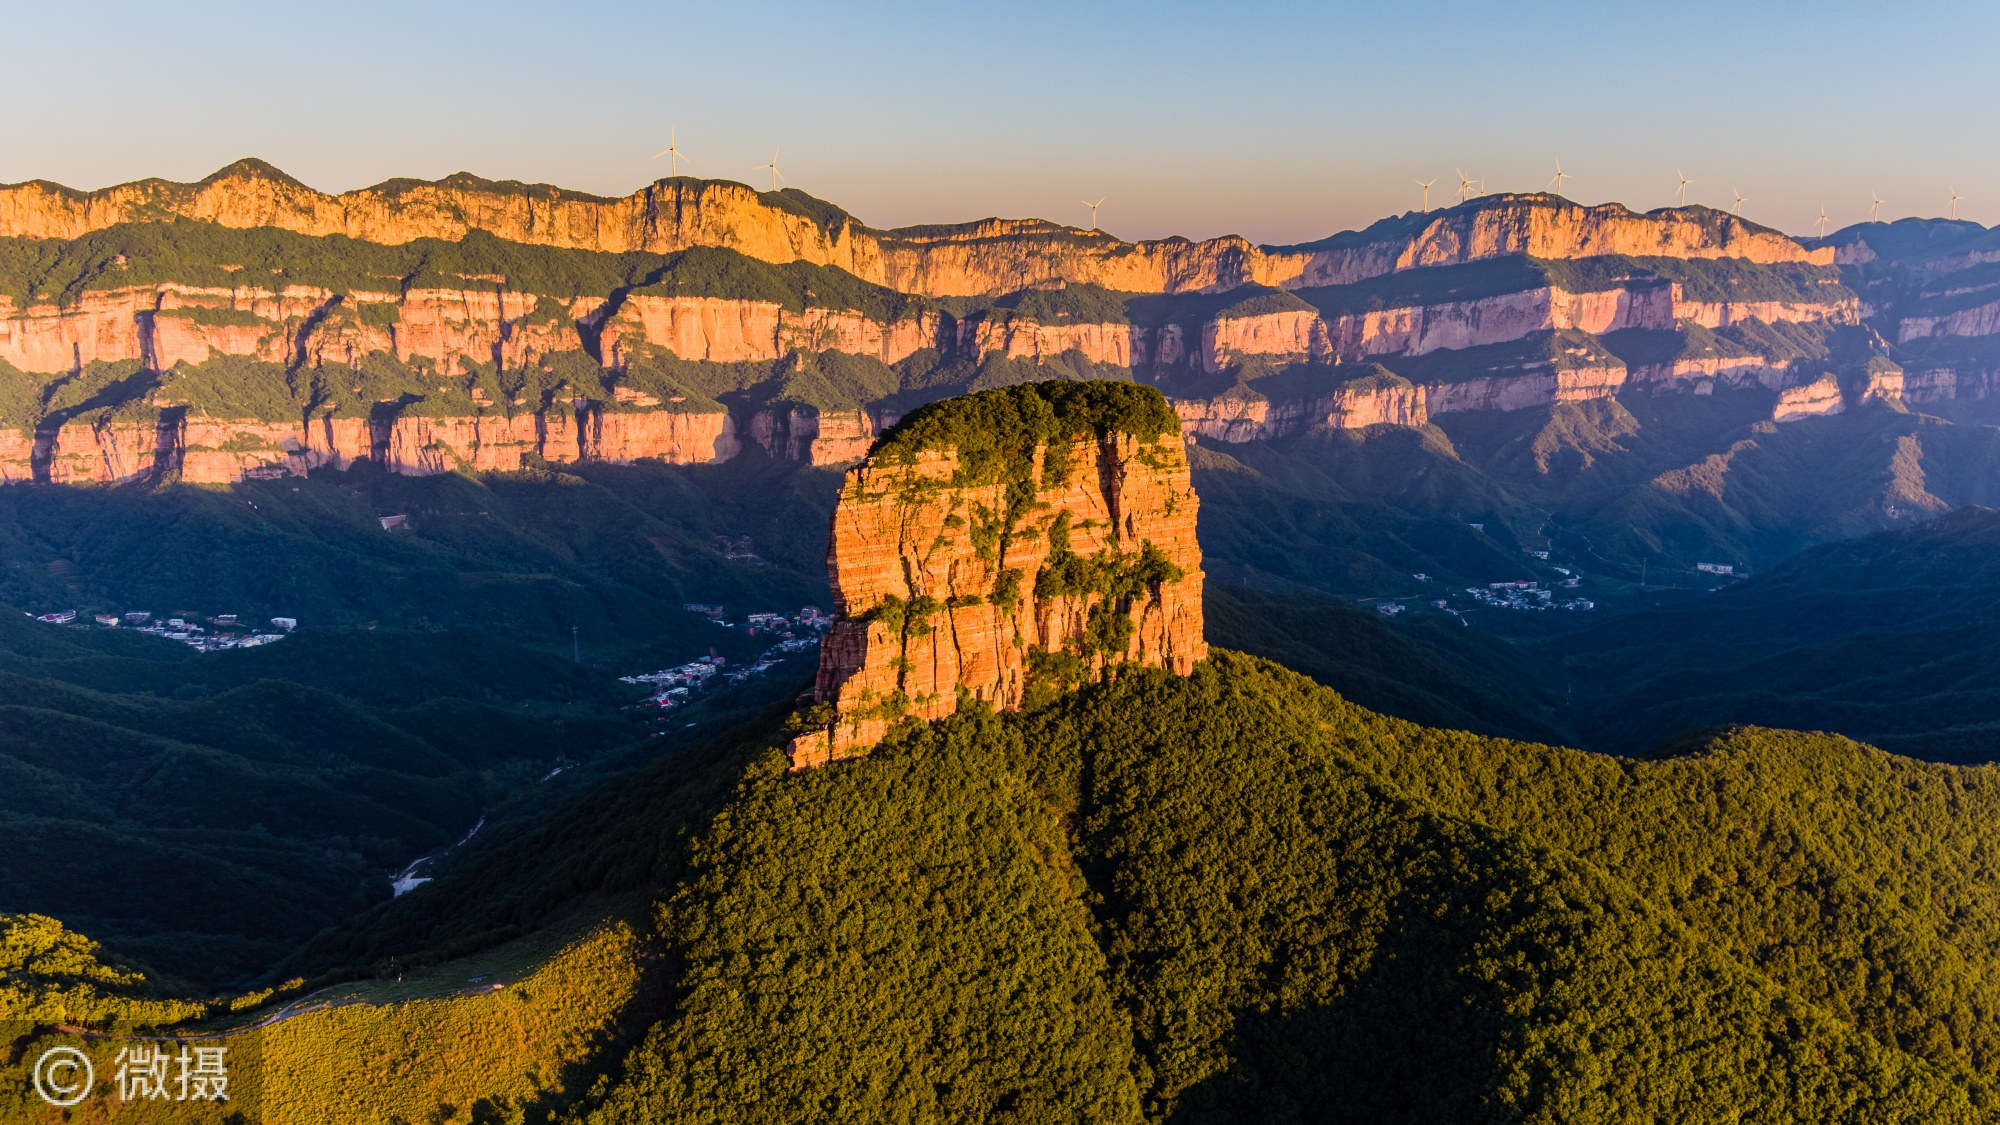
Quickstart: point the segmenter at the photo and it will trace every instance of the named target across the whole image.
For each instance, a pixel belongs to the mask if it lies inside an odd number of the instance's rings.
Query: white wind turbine
[[[1948,186],[1950,197],[1948,213],[1948,218],[1956,220],[1956,204],[1964,198],[1955,192],[1955,188]]]
[[[1881,198],[1875,193],[1871,191],[1871,208],[1870,221],[1871,223],[1879,221],[1879,209],[1886,201]]]
[[[1557,194],[1560,194],[1563,180],[1574,177],[1562,170],[1559,159],[1556,162],[1556,169],[1555,174],[1550,182]]]
[[[1735,200],[1734,212],[1739,218],[1741,215],[1741,208],[1742,204],[1748,201],[1746,197],[1741,196],[1740,191],[1732,187],[1732,193]]]
[[[1422,212],[1428,213],[1428,192],[1433,184],[1437,181],[1435,177],[1430,181],[1419,181],[1413,180],[1422,190]]]
[[[1686,177],[1682,171],[1677,168],[1677,174],[1679,181],[1678,193],[1679,205],[1686,206],[1687,200],[1687,189],[1694,181]]]
[[[1464,176],[1462,170],[1454,168],[1461,182],[1457,193],[1461,203],[1475,195],[1475,186],[1477,182]]]
[[[774,147],[774,154],[772,162],[762,166],[758,166],[756,170],[769,170],[771,179],[771,191],[775,192],[778,181],[782,178],[778,168],[778,159],[779,149]]]
[[[670,143],[668,147],[655,155],[652,159],[656,159],[662,156],[669,156],[670,162],[671,175],[678,176],[677,162],[681,159],[689,159],[677,149],[676,138],[676,130],[670,127]]]
[[[1825,229],[1831,222],[1824,209],[1823,203],[1820,208],[1820,214],[1814,224],[1819,230],[1820,237],[1825,237]]]
[[[1086,200],[1079,201],[1091,209],[1091,230],[1097,230],[1097,213],[1098,209],[1107,197],[1102,197],[1094,203]]]

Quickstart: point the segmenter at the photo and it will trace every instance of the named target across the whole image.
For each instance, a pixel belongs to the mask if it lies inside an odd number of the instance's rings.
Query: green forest
[[[515,1108],[527,1119],[596,1124],[668,1120],[1513,1121],[1753,1120],[1779,1123],[1990,1120],[2000,1032],[1989,965],[2000,937],[1985,828],[1997,811],[1992,769],[1920,764],[1830,736],[1735,728],[1635,760],[1425,728],[1372,713],[1277,665],[1220,650],[1190,678],[1133,669],[1022,715],[968,710],[935,725],[906,724],[866,758],[804,775],[787,775],[770,718],[656,764],[478,860],[478,913],[533,924],[579,894],[643,892],[654,900],[646,948],[673,972],[665,1010],[647,1032],[591,1065],[598,1078]],[[373,931],[446,937],[474,886],[444,883],[383,913]]]
[[[862,762],[794,779],[757,754],[658,913],[659,939],[685,961],[676,1010],[624,1064],[624,1078],[579,1119],[600,1122],[701,1118],[1419,1121],[1978,1120],[1992,1114],[1991,1001],[1981,995],[1997,927],[1973,906],[1992,892],[1980,833],[1992,780],[1981,772],[1903,762],[1839,739],[1744,730],[1644,763],[1424,729],[1379,717],[1272,665],[1221,652],[1189,679],[1133,671],[1027,716],[963,714],[931,728],[906,728]]]
[[[1022,714],[968,708],[934,726],[907,722],[865,758],[790,775],[778,742],[783,704],[548,810],[474,852],[436,883],[328,930],[284,970],[322,983],[371,963],[378,975],[471,955],[593,909],[632,919],[630,940],[587,936],[524,981],[521,997],[567,995],[563,1009],[382,1006],[292,1021],[267,1050],[308,1054],[346,1035],[461,1036],[454,1087],[511,1092],[482,1102],[497,1119],[588,1125],[666,1120],[1516,1122],[1921,1122],[1991,1120],[2000,1065],[1999,904],[1986,828],[2000,812],[1996,768],[1923,764],[1833,736],[1737,727],[1682,739],[1647,758],[1624,758],[1420,726],[1380,715],[1280,666],[1220,648],[1188,678],[1132,667]],[[176,1016],[78,939],[31,919],[15,926],[30,995],[61,996],[104,1019],[170,1023]],[[616,1027],[588,1050],[530,1029],[524,1045],[573,1059],[560,1082],[523,1085],[518,1054],[481,1031],[496,1019],[571,1022],[587,1015]],[[423,1109],[425,1093],[378,1081],[350,1104],[363,1120]],[[575,1007],[596,979],[615,1008]]]

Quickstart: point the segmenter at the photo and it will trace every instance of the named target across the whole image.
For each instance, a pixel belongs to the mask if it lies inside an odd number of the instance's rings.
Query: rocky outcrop
[[[2000,299],[1993,302],[1938,315],[1905,317],[1899,323],[1897,329],[1897,342],[1902,343],[1933,336],[1962,336],[1971,337],[2000,335]]]
[[[960,352],[981,360],[990,355],[1039,361],[1073,351],[1094,362],[1133,368],[1147,368],[1154,360],[1148,330],[1124,323],[1043,324],[1026,318],[989,314],[970,317],[958,323],[954,343]]]
[[[1838,380],[1831,372],[1816,380],[1782,390],[1773,413],[1773,420],[1780,423],[1825,415],[1842,413],[1845,408]]]
[[[1326,325],[1317,313],[1309,309],[1287,309],[1280,311],[1233,317],[1224,316],[1208,321],[1202,328],[1201,354],[1203,369],[1210,373],[1218,372],[1248,356],[1272,356],[1299,362],[1330,362],[1335,352]]]
[[[1173,404],[1185,434],[1233,443],[1282,438],[1317,427],[1359,429],[1374,425],[1423,426],[1430,418],[1425,389],[1393,377],[1365,377],[1338,384],[1324,392],[1300,398],[1274,401],[1264,397],[1225,397],[1208,400],[1178,399]],[[1330,369],[1329,382],[1337,379],[1336,369]]]
[[[1674,318],[1681,321],[1689,321],[1711,329],[1758,321],[1769,324],[1788,323],[1809,323],[1856,324],[1860,321],[1861,306],[1858,298],[1851,297],[1825,302],[1746,301],[1716,302],[1683,300],[1679,287],[1675,285]]]
[[[1924,404],[1955,400],[1981,400],[2000,396],[2000,365],[1965,364],[1961,365],[1913,366],[1904,375],[1903,399],[1908,403]]]
[[[1699,394],[1712,392],[1717,386],[1738,387],[1757,385],[1772,390],[1781,390],[1793,384],[1794,376],[1790,365],[1752,356],[1740,357],[1711,357],[1680,357],[1670,362],[1638,365],[1630,370],[1630,384],[1659,392],[1686,390]]]
[[[366,460],[404,475],[468,472],[518,471],[535,463],[630,462],[703,463],[726,460],[741,450],[732,418],[727,413],[623,412],[580,400],[537,413],[486,413],[463,416],[396,415],[370,419],[321,415],[291,423],[213,417],[169,404],[154,420],[109,419],[88,413],[31,430],[21,427],[0,429],[0,483],[112,484],[174,475],[185,483],[226,484],[250,478],[305,474],[319,467],[342,469]],[[823,462],[838,458],[808,438],[801,456]],[[857,457],[852,438],[834,448]]]
[[[429,358],[451,372],[466,363],[521,367],[531,356],[589,348],[580,323],[614,364],[637,343],[665,349],[684,359],[720,362],[773,361],[798,350],[841,351],[894,363],[923,348],[940,346],[941,321],[935,312],[885,324],[857,313],[815,308],[795,312],[765,301],[633,295],[610,307],[602,298],[557,298],[502,289],[413,289],[405,293],[346,293],[294,286],[280,291],[159,285],[87,291],[72,304],[37,303],[21,309],[0,295],[0,359],[31,373],[57,374],[96,361],[142,360],[162,371],[179,362],[200,363],[215,355],[247,356],[278,363],[353,364],[372,351],[391,353],[404,362]]]
[[[1239,318],[1217,318],[1204,327],[1202,361],[1205,369],[1215,373],[1246,355],[1276,356],[1299,362],[1318,362],[1333,356],[1352,361],[1381,356],[1418,355],[1517,341],[1540,332],[1570,330],[1599,334],[1628,329],[1673,330],[1684,320],[1715,329],[1747,321],[1857,323],[1859,302],[1850,297],[1822,303],[1786,302],[1701,302],[1684,300],[1678,284],[1659,283],[1582,292],[1545,287],[1465,301],[1450,301],[1339,314],[1326,321],[1308,310],[1289,310]]]
[[[922,349],[940,345],[941,320],[934,311],[886,324],[857,313],[810,307],[797,313],[770,302],[726,299],[633,295],[624,299],[604,323],[602,340],[607,351],[635,340],[666,349],[683,359],[721,362],[772,361],[798,350],[835,351],[871,356],[891,365]]]
[[[1903,401],[1905,392],[1905,373],[1901,367],[1886,360],[1879,359],[1870,363],[1864,375],[1855,381],[1853,397],[1860,403],[1899,403]]]
[[[608,251],[672,252],[698,246],[724,247],[767,261],[827,264],[900,291],[948,297],[1001,293],[1055,281],[1088,282],[1127,292],[1215,292],[1253,283],[1282,288],[1345,284],[1401,270],[1515,255],[1554,258],[1625,255],[1833,264],[1833,246],[1808,251],[1785,234],[1700,206],[1638,214],[1614,203],[1588,208],[1548,194],[1494,195],[1430,214],[1408,214],[1316,243],[1290,247],[1256,246],[1236,236],[1197,242],[1179,238],[1136,243],[1039,220],[1000,220],[882,232],[798,191],[760,192],[735,182],[673,178],[617,199],[458,174],[433,183],[398,179],[336,196],[315,191],[261,162],[243,160],[194,185],[153,179],[85,193],[40,180],[0,188],[0,237],[69,238],[119,223],[189,218],[240,228],[263,227],[395,244],[426,237],[455,241],[476,230],[528,244]]]
[[[1341,357],[1353,359],[1374,355],[1421,355],[1444,349],[1458,349],[1518,340],[1540,331],[1575,329],[1595,334],[1630,328],[1672,329],[1675,323],[1674,289],[1666,284],[1579,293],[1548,287],[1475,300],[1379,310],[1336,317],[1328,331]]]
[[[846,464],[862,458],[882,431],[894,425],[901,413],[887,410],[819,411],[811,407],[781,406],[756,412],[751,418],[747,438],[775,458],[803,461],[816,465]]]
[[[941,719],[967,700],[982,700],[1001,710],[1019,707],[1034,677],[1071,683],[1132,661],[1186,672],[1204,656],[1201,558],[1195,535],[1197,503],[1178,426],[1157,391],[1109,382],[1004,388],[927,407],[868,460],[849,471],[832,520],[827,566],[838,617],[823,646],[811,727],[790,744],[794,769],[821,765],[865,751],[899,718]],[[1027,433],[1052,411],[1055,423],[1030,447],[992,453],[992,438],[963,430],[998,411],[1018,409]]]
[[[1628,370],[1621,364],[1589,364],[1498,374],[1446,381],[1426,381],[1421,386],[1431,415],[1477,411],[1508,411],[1612,397],[1624,386]]]
[[[1703,206],[1638,214],[1616,203],[1586,208],[1551,194],[1494,195],[1430,215],[1407,215],[1307,246],[1266,249],[1272,269],[1257,282],[1288,288],[1348,284],[1402,270],[1519,255],[1545,259],[1566,259],[1613,255],[1674,257],[1688,259],[1733,258],[1762,263],[1795,262],[1830,265],[1835,261],[1832,246],[1810,251],[1782,233]]]

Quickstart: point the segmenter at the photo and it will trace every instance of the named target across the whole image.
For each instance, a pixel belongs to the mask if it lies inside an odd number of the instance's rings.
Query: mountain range
[[[879,231],[806,194],[676,177],[619,200],[461,175],[327,196],[249,160],[194,185],[147,181],[85,194],[36,180],[0,192],[0,598],[35,614],[200,606],[304,622],[282,642],[222,654],[61,619],[0,627],[2,822],[26,844],[0,861],[0,1015],[24,1021],[13,1055],[83,1028],[236,1035],[266,1121],[637,1122],[665,1120],[1982,1121],[1994,1114],[1996,887],[1984,842],[1999,755],[1985,690],[2000,360],[2000,237],[1968,222],[1904,220],[1803,241],[1706,207],[1638,213],[1539,194],[1486,196],[1298,246],[1118,238],[1029,219]],[[672,713],[615,677],[695,657],[746,662],[764,643],[715,622],[809,603],[832,611],[819,655]],[[132,855],[142,893],[110,894],[89,878]],[[2,1095],[9,1119],[46,1119],[24,1085]]]

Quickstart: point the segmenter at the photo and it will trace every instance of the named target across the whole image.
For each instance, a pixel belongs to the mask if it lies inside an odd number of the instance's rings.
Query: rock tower
[[[808,768],[864,752],[903,716],[940,719],[974,698],[1004,710],[1020,707],[1032,679],[1074,684],[1126,663],[1157,665],[1185,674],[1204,657],[1201,560],[1195,534],[1197,505],[1178,419],[1157,390],[1124,382],[1052,382],[987,390],[921,408],[888,433],[863,463],[849,471],[832,520],[828,565],[837,619],[825,642],[816,687],[818,726],[792,741],[792,768]]]

